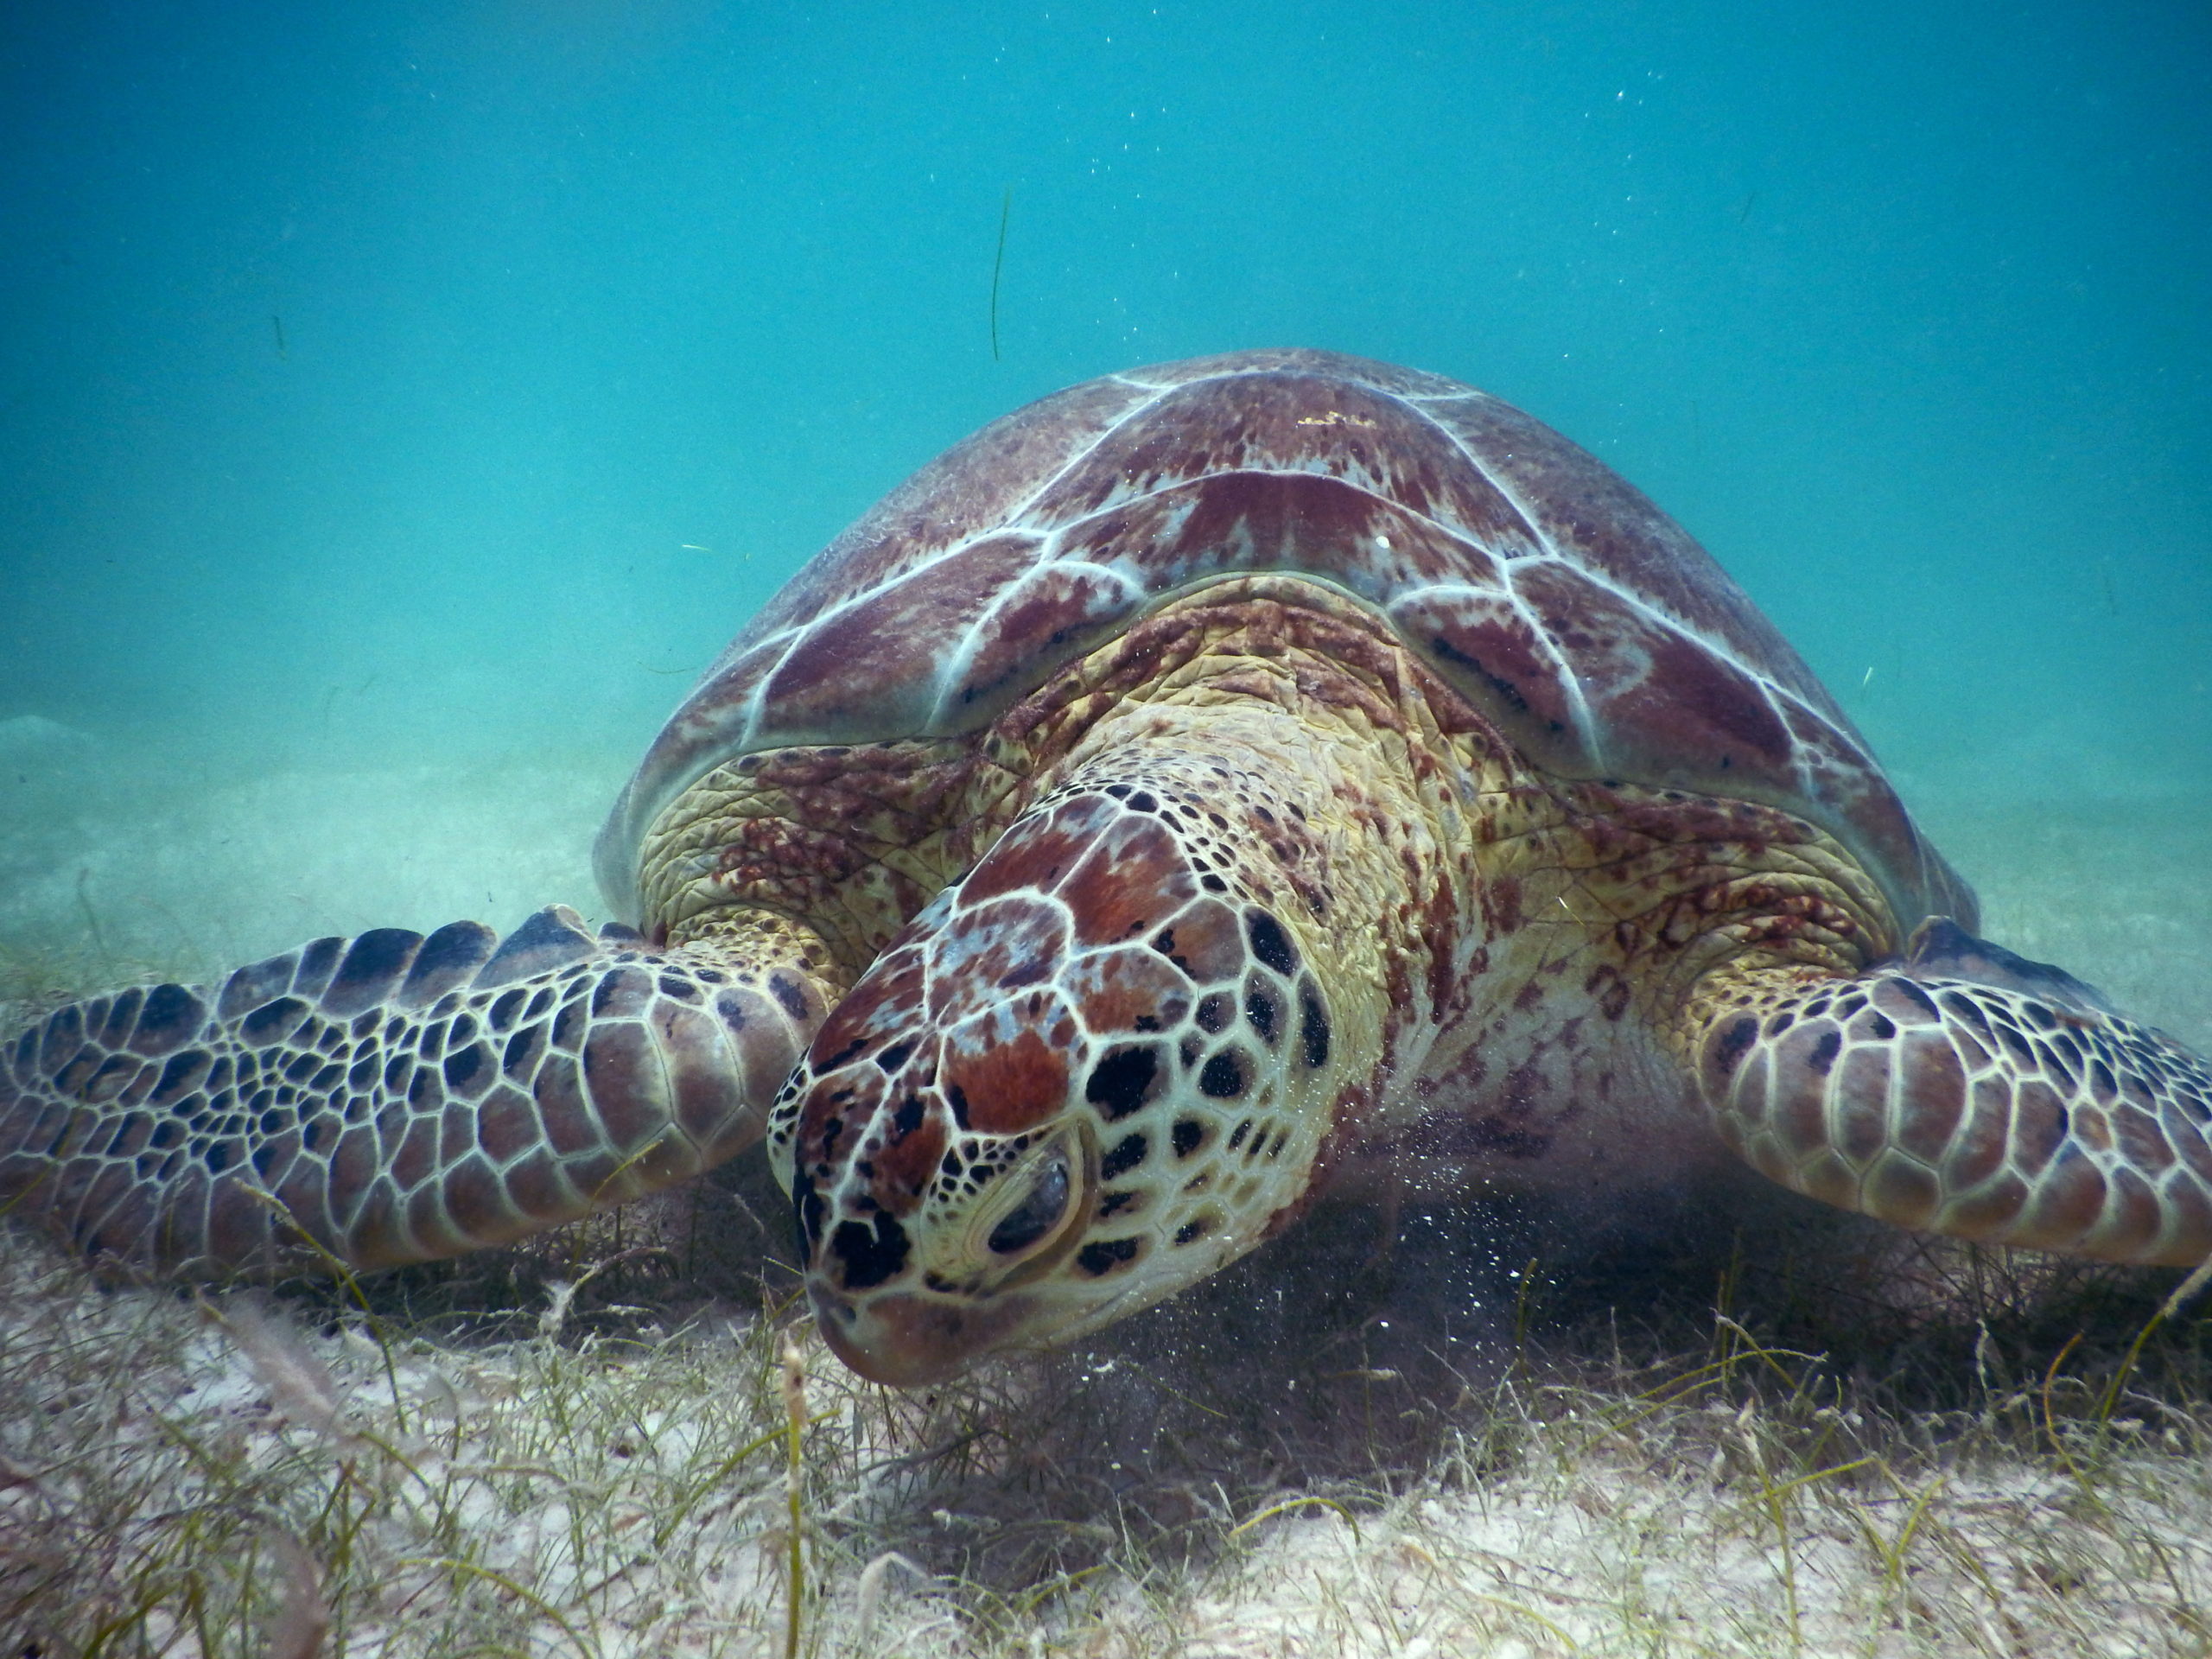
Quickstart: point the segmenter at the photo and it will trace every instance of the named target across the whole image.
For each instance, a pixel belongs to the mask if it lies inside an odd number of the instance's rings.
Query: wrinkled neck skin
[[[772,1117],[770,1156],[792,1185],[810,1293],[827,1339],[862,1375],[907,1385],[950,1376],[987,1351],[1077,1336],[1171,1294],[1247,1252],[1302,1206],[1340,1120],[1376,1101],[1426,1030],[1408,1008],[1465,969],[1470,864],[1443,851],[1464,842],[1468,774],[1410,677],[1362,676],[1294,645],[1256,655],[1248,638],[1220,639],[1094,721],[977,868],[938,898],[873,965],[822,1031]]]

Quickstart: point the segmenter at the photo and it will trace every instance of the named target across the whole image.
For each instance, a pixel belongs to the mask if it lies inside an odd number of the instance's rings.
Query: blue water
[[[1131,363],[1262,344],[1321,345],[1438,370],[1503,394],[1598,451],[1686,522],[1796,641],[1916,795],[2212,798],[2212,14],[2194,3],[1068,5],[588,3],[16,3],[0,27],[0,718],[34,714],[117,744],[282,767],[337,749],[360,758],[635,752],[701,665],[776,584],[886,487],[981,422],[1053,388]],[[990,296],[1002,207],[1007,209],[994,355]]]

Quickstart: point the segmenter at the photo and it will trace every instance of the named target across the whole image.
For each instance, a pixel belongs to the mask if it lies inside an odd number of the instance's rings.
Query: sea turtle
[[[1087,1332],[1192,1284],[1286,1227],[1328,1183],[1379,1166],[1421,1187],[1537,1182],[1605,1190],[1732,1153],[1779,1184],[1905,1226],[2122,1261],[2187,1264],[2212,1253],[2212,1067],[2064,974],[1977,940],[1972,894],[1922,837],[1851,724],[1788,645],[1687,534],[1592,456],[1500,401],[1442,378],[1314,351],[1223,355],[1105,377],[1007,416],[926,467],[800,572],[737,637],[652,744],[599,841],[598,874],[621,923],[591,934],[571,910],[543,910],[502,941],[478,923],[321,939],[203,988],[135,988],[62,1007],[0,1049],[0,1198],[95,1257],[183,1275],[379,1267],[490,1246],[685,1179],[763,1140],[792,1200],[798,1250],[823,1335],[855,1370],[896,1384],[943,1378],[989,1351]]]

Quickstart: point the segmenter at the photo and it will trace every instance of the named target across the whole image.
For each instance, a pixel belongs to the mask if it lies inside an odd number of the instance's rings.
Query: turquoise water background
[[[2200,3],[1039,5],[587,3],[13,4],[0,28],[0,719],[32,714],[136,749],[247,766],[638,750],[701,665],[772,588],[887,486],[984,420],[1066,384],[1131,364],[1262,344],[1326,346],[1450,373],[1516,401],[1604,456],[1687,524],[1799,645],[1917,797],[2212,798],[2212,15]],[[994,355],[990,304],[1002,208],[1007,214]]]

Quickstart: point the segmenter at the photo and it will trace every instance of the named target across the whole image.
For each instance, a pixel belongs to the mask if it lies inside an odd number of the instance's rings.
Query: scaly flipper
[[[2212,1065],[2164,1034],[2113,1014],[2096,994],[2058,969],[2018,957],[1938,918],[1922,925],[1905,956],[1844,980],[1800,968],[1738,963],[1707,976],[1688,1010],[1700,1087],[1724,1137],[1755,1168],[1793,1191],[1901,1224],[1981,1241],[2143,1264],[2195,1265],[2212,1254]]]
[[[507,1241],[679,1181],[734,1154],[760,1137],[766,1108],[827,1009],[823,986],[788,963],[794,924],[764,923],[753,950],[741,933],[658,951],[626,928],[591,937],[573,911],[541,910],[502,942],[480,923],[454,923],[426,937],[393,928],[321,941],[232,973],[219,988],[160,985],[70,1004],[0,1048],[0,1208],[43,1226],[89,1256],[134,1268],[191,1275],[318,1270],[332,1257],[359,1269],[442,1257]]]

